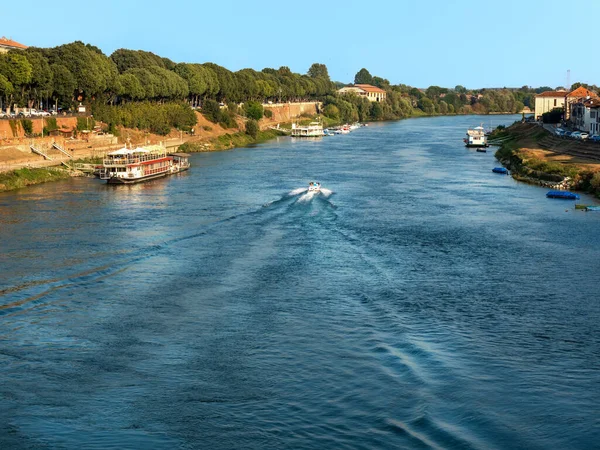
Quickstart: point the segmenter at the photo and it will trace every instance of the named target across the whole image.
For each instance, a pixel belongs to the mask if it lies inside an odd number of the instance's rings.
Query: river
[[[191,155],[192,169],[186,173],[133,186],[108,186],[95,179],[73,179],[0,194],[0,448],[155,449],[324,449],[404,448],[409,449],[591,449],[600,442],[600,238],[600,213],[574,211],[574,202],[546,199],[544,188],[523,184],[491,171],[498,164],[492,154],[466,149],[461,141],[469,126],[511,124],[518,116],[424,118],[373,124],[346,135],[304,141],[284,137],[253,148]],[[312,196],[297,192],[315,179],[333,194]]]

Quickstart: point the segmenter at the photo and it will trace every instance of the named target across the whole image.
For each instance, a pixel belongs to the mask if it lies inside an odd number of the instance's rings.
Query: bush
[[[264,109],[263,112],[264,116],[269,119],[272,118],[273,114],[272,110],[268,109]]]
[[[596,191],[600,191],[600,172],[595,172],[592,177],[590,183],[591,187]]]
[[[252,138],[256,139],[259,129],[258,123],[255,119],[251,119],[246,122],[246,133],[252,137]]]
[[[214,100],[210,99],[206,99],[202,106],[202,114],[210,121],[214,123],[220,122],[221,118],[221,111],[219,103]]]
[[[255,101],[249,101],[244,104],[244,108],[245,116],[250,119],[259,120],[263,117],[263,105]]]
[[[31,120],[27,119],[21,119],[21,125],[24,131],[27,136],[31,136],[33,133],[33,124]]]
[[[560,120],[561,122],[563,116],[563,112],[562,108],[557,108],[543,114],[542,115],[542,119],[543,123],[554,124],[560,123]]]
[[[331,104],[330,104],[324,107],[323,114],[330,119],[339,120],[340,115],[340,111],[339,110],[335,105]]]
[[[95,125],[95,121],[93,118],[89,117],[77,117],[77,129],[78,131],[89,130],[93,129]]]
[[[219,123],[223,128],[237,128],[237,123],[235,119],[235,113],[229,109],[221,111]]]

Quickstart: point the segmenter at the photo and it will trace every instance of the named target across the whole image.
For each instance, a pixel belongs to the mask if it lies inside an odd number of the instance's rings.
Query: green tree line
[[[336,94],[342,83],[332,81],[324,64],[315,63],[303,74],[294,73],[286,66],[261,70],[245,69],[234,72],[213,63],[178,63],[147,51],[120,49],[108,56],[95,46],[78,41],[51,48],[31,48],[0,54],[0,99],[2,108],[13,107],[73,108],[80,103],[91,105],[94,115],[113,126],[133,126],[165,133],[169,125],[184,129],[196,124],[190,108],[201,107],[213,121],[235,127],[234,111],[258,121],[263,115],[262,103],[272,102],[323,101],[324,115],[339,121],[389,120],[418,115],[487,113],[494,112],[519,112],[526,106],[532,107],[535,94],[549,88],[489,89],[469,90],[462,86],[447,88],[436,86],[420,89],[403,84],[394,85],[384,78],[373,76],[364,67],[356,74],[354,82],[374,85],[386,91],[386,99],[381,102],[371,102],[361,96]],[[151,105],[171,105],[151,112]],[[141,114],[147,114],[154,118],[151,125]],[[225,103],[230,111],[219,111]],[[247,104],[239,109],[233,106],[241,103]],[[167,125],[159,126],[161,120]]]

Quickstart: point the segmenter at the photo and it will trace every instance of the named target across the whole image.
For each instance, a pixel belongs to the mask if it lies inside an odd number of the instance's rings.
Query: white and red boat
[[[100,179],[105,180],[110,184],[132,184],[180,172],[188,169],[190,166],[187,153],[177,153],[169,154],[164,146],[154,145],[155,146],[140,147],[133,149],[124,148],[107,154],[103,161],[102,167],[100,171]]]

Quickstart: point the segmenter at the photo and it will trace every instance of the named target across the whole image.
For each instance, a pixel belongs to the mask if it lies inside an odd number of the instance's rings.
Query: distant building
[[[567,96],[567,91],[546,91],[536,95],[535,98],[535,117],[540,118],[545,113],[551,111],[556,108],[564,108],[565,100],[566,94]]]
[[[3,36],[3,37],[0,38],[0,53],[6,53],[10,50],[16,49],[20,50],[25,49],[28,47],[26,46]]]
[[[380,102],[386,99],[386,94],[385,90],[379,88],[371,85],[365,84],[355,84],[355,85],[343,87],[337,91],[339,94],[354,93],[359,96],[365,97],[369,100],[373,102]]]
[[[586,100],[595,98],[598,99],[598,97],[596,93],[582,86],[573,91],[568,93],[565,98],[565,120],[570,119],[573,105],[583,102]]]

